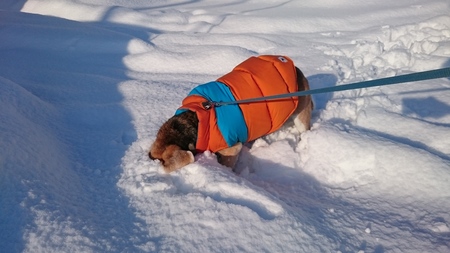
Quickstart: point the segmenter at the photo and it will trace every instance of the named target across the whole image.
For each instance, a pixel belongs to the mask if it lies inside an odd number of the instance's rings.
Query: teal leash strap
[[[294,97],[310,95],[324,93],[342,91],[356,89],[367,88],[371,87],[389,85],[396,84],[408,82],[415,82],[419,81],[435,79],[439,78],[450,77],[450,67],[445,68],[427,71],[413,73],[409,74],[372,80],[337,86],[323,88],[297,92],[291,93],[268,96],[234,101],[217,102],[213,101],[208,102],[209,105],[219,106],[235,104],[251,103],[256,102]]]

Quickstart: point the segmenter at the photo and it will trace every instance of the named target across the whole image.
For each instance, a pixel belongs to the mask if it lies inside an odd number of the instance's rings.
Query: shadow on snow
[[[0,180],[0,228],[0,248],[12,252],[25,250],[25,239],[33,233],[43,233],[39,223],[44,219],[57,227],[54,232],[44,229],[51,237],[58,236],[64,241],[66,228],[73,228],[91,241],[95,251],[138,251],[138,246],[158,239],[149,237],[148,233],[141,230],[141,221],[130,208],[128,199],[116,186],[121,173],[121,160],[130,144],[137,138],[130,113],[122,106],[123,96],[118,89],[121,82],[129,79],[126,74],[127,69],[122,60],[128,53],[127,49],[129,41],[134,37],[147,38],[149,34],[159,31],[125,26],[107,27],[112,25],[101,22],[82,23],[48,16],[9,11],[0,17],[0,26],[8,28],[0,31],[0,37],[9,39],[0,43],[0,82],[7,82],[11,90],[23,97],[36,101],[33,105],[15,109],[19,112],[6,112],[13,119],[2,119],[1,128],[15,124],[15,118],[28,118],[27,125],[18,123],[16,129],[1,134],[14,140],[15,130],[28,138],[22,145],[17,147],[17,154],[13,157],[1,158],[2,166]],[[64,250],[64,246],[57,240],[48,240],[45,244]],[[30,130],[38,132],[39,138],[34,138]],[[20,155],[25,152],[26,157]]]

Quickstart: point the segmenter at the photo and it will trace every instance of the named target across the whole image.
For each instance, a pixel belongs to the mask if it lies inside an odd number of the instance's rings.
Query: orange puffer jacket
[[[233,101],[251,98],[296,92],[298,91],[298,87],[295,67],[293,61],[285,56],[264,55],[257,57],[251,57],[237,66],[229,73],[212,82],[198,86],[189,93],[188,97],[183,100],[182,105],[176,114],[189,110],[196,112],[199,122],[196,149],[200,152],[208,150],[215,152],[234,145],[238,142],[248,142],[278,130],[293,113],[298,106],[298,97],[276,100],[243,104],[226,105],[207,109],[201,104],[206,101]]]

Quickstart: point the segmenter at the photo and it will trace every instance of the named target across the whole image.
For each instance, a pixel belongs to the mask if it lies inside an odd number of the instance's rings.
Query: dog
[[[313,109],[313,102],[310,95],[306,96],[250,103],[216,106],[210,101],[234,101],[256,97],[267,96],[309,90],[309,83],[305,76],[289,57],[274,55],[263,55],[256,57],[251,57],[237,66],[229,73],[212,82],[201,85],[193,89],[183,101],[181,107],[176,111],[175,115],[165,122],[158,131],[156,138],[149,151],[149,158],[161,161],[165,171],[169,173],[194,162],[194,155],[208,150],[216,154],[219,163],[233,169],[237,161],[243,143],[249,142],[278,130],[286,121],[293,120],[296,127],[300,133],[310,129],[311,113]]]

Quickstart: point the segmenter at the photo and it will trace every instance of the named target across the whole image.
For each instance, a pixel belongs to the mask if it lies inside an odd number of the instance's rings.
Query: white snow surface
[[[116,0],[2,0],[0,6],[0,252],[374,252],[450,252],[450,79],[444,78],[419,82],[316,95],[311,130],[299,135],[292,124],[245,146],[235,172],[218,164],[213,153],[197,154],[195,162],[171,174],[164,173],[160,163],[149,159],[147,153],[160,125],[172,115],[188,92],[197,85],[216,79],[250,56],[265,54],[278,54],[290,56],[307,76],[313,89],[446,67],[450,66],[450,9],[448,0],[381,0],[375,1],[325,0],[174,1]]]

